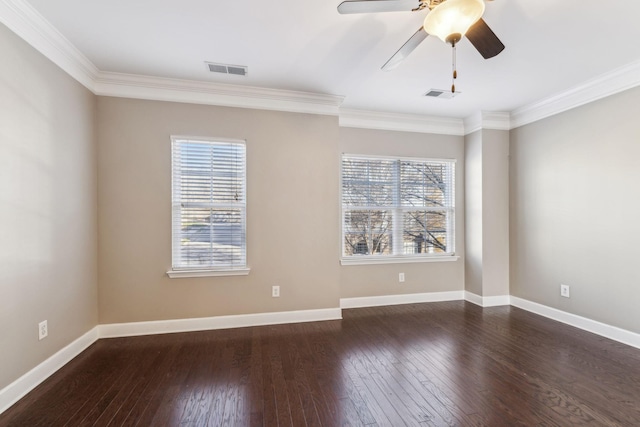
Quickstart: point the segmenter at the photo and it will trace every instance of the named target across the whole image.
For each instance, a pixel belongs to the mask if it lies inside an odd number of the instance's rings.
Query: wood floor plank
[[[386,396],[394,408],[402,408],[402,411],[412,415],[413,420],[405,418],[405,421],[412,425],[423,423],[441,425],[447,425],[445,421],[441,417],[436,415],[431,406],[419,395],[415,389],[406,382],[402,381],[401,377],[394,366],[399,361],[396,355],[389,351],[386,343],[382,341],[384,344],[381,346],[364,343],[360,346],[363,364],[381,390],[387,390]]]
[[[216,357],[211,361],[213,368],[213,372],[211,378],[211,387],[212,385],[211,398],[207,411],[206,425],[217,426],[223,425],[225,420],[231,417],[228,410],[225,414],[225,408],[228,408],[228,400],[233,400],[234,392],[235,391],[230,379],[232,374],[233,360],[234,351],[232,346],[230,346],[226,338],[228,333],[223,340],[219,342],[219,352],[216,353]]]
[[[184,407],[180,416],[180,424],[185,425],[206,425],[210,413],[209,409],[214,399],[213,397],[216,380],[215,371],[215,366],[219,359],[224,348],[219,342],[210,340],[204,335],[202,339],[202,344],[198,346],[202,351],[194,361],[186,381],[191,387],[190,391],[185,390],[189,395],[185,402]]]
[[[142,362],[143,367],[137,374],[132,377],[132,382],[127,386],[123,385],[120,399],[116,398],[116,404],[112,405],[112,409],[107,408],[97,422],[96,425],[115,426],[125,425],[125,421],[140,402],[144,401],[149,386],[158,372],[162,372],[167,364],[167,350],[159,347],[150,346],[147,351],[153,357],[151,361],[145,364],[144,359]],[[115,410],[118,402],[120,406]],[[131,419],[135,419],[135,415]]]
[[[291,394],[298,394],[299,404],[304,415],[305,425],[310,426],[322,426],[314,402],[312,386],[306,373],[309,362],[310,355],[306,344],[307,340],[303,339],[295,342],[289,342],[285,344],[286,348],[285,352],[289,355],[289,363],[292,370],[292,376],[288,381],[291,387]]]
[[[262,415],[265,426],[274,426],[278,425],[278,416],[276,395],[273,377],[274,377],[273,372],[269,345],[268,347],[269,338],[272,333],[268,330],[263,330],[260,343],[261,353],[262,378],[263,388],[262,393],[264,400],[264,411]]]
[[[264,413],[265,401],[262,371],[262,357],[260,333],[261,328],[252,328],[251,335],[251,351],[248,363],[249,377],[244,381],[248,381],[247,403],[245,406],[250,413],[249,425],[253,427],[264,425]]]
[[[91,354],[90,358],[85,358],[81,355],[72,361],[76,369],[66,366],[44,384],[39,386],[21,400],[6,414],[0,415],[0,426],[5,418],[14,418],[9,425],[24,426],[39,426],[62,425],[66,422],[65,417],[69,418],[79,410],[81,406],[87,403],[87,397],[94,387],[95,380],[102,383],[108,382],[111,377],[117,373],[117,368],[109,365],[109,355],[104,352],[104,343],[97,342],[87,351]],[[47,386],[49,381],[56,384],[51,387]],[[65,374],[69,375],[64,380],[60,377]]]
[[[375,356],[380,352],[370,350],[366,353],[376,358],[377,364],[382,368],[385,375],[391,377],[404,384],[402,387],[407,389],[408,394],[414,402],[422,408],[425,418],[422,422],[426,422],[435,423],[440,426],[455,425],[459,423],[459,421],[454,414],[424,387],[416,377],[413,372],[407,372],[403,365],[411,362],[407,358],[407,349],[404,348],[404,343],[400,340],[386,328],[380,328],[376,338],[385,344],[381,348],[384,354],[380,357]],[[370,340],[375,337],[369,336]]]
[[[155,368],[155,376],[152,372],[146,380],[142,382],[136,394],[132,393],[132,399],[128,400],[118,413],[114,415],[109,424],[110,426],[129,425],[136,425],[143,417],[156,395],[160,395],[163,391],[164,384],[164,380],[169,374],[171,368],[179,354],[180,342],[170,341],[163,337],[156,338],[156,344],[150,348],[160,352],[160,362]],[[148,411],[150,417],[154,415],[153,411]]]
[[[322,324],[322,329],[317,328],[318,324],[300,325],[305,334],[305,339],[298,342],[297,347],[301,353],[307,355],[302,360],[300,376],[304,378],[309,390],[320,425],[340,425],[342,418],[341,398],[345,396],[342,388],[334,380],[336,376],[336,369],[340,369],[338,361],[331,349],[331,345],[324,341],[323,332],[330,329],[332,324]]]
[[[481,308],[462,301],[343,310],[343,320],[99,340],[0,416],[0,427],[85,425],[100,426],[307,426],[562,426],[640,426],[640,350],[635,349],[513,307]]]
[[[360,395],[351,378],[345,369],[344,362],[335,349],[341,348],[340,344],[336,341],[337,335],[323,325],[316,323],[311,323],[304,326],[307,332],[306,336],[310,342],[309,350],[313,359],[316,367],[313,371],[315,375],[309,375],[309,381],[317,381],[324,395],[328,406],[339,409],[332,411],[338,415],[338,423],[350,418],[341,412],[342,405],[348,400],[358,416],[359,421],[364,425],[374,425],[376,422],[364,398]],[[339,327],[339,322],[333,322],[330,326]]]
[[[110,355],[103,362],[101,369],[110,374],[103,379],[105,386],[97,388],[96,387],[86,390],[82,396],[76,396],[78,403],[70,406],[76,409],[72,415],[63,421],[61,417],[51,422],[54,425],[63,425],[67,426],[80,425],[91,425],[92,419],[99,417],[104,409],[104,406],[108,405],[115,394],[114,389],[114,384],[118,383],[125,373],[131,372],[127,368],[131,366],[130,361],[133,357],[131,353],[127,351],[115,351],[111,348]],[[90,416],[86,423],[83,420]]]
[[[192,372],[193,366],[197,364],[197,358],[202,357],[201,347],[188,343],[182,347],[169,376],[166,378],[167,382],[162,389],[163,393],[159,393],[150,406],[147,417],[137,424],[142,426],[147,425],[179,425],[181,417],[193,391],[193,384],[189,382],[189,376]]]
[[[357,371],[355,367],[356,362],[351,359],[358,357],[354,354],[349,354],[346,356],[347,360],[343,363],[343,368],[349,377],[362,400],[367,406],[377,423],[381,425],[392,425],[391,417],[396,418],[395,411],[391,414],[387,413],[384,409],[378,402],[373,392],[369,388],[366,383]]]

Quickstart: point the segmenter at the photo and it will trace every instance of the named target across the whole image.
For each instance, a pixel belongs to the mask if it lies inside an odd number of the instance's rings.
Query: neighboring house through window
[[[343,260],[362,258],[409,258],[454,255],[455,195],[454,191],[455,161],[412,158],[396,158],[350,155],[344,154],[342,158],[342,212]]]
[[[172,137],[172,271],[247,271],[246,264],[246,148],[244,141],[217,139],[178,137]]]

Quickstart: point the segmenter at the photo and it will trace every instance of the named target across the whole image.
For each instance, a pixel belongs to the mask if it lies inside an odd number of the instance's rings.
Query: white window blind
[[[172,270],[225,269],[246,268],[246,149],[244,141],[223,141],[172,137]]]
[[[386,158],[348,155],[344,154],[342,158],[342,193],[343,257],[414,256],[454,255],[455,194],[455,161],[449,160]]]

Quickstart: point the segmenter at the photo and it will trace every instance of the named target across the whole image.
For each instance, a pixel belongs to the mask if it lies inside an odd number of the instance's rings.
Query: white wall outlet
[[[570,298],[570,289],[569,285],[560,284],[560,295],[563,297]]]
[[[399,273],[399,282],[405,282],[405,273]]]
[[[47,320],[43,320],[45,321],[40,322],[38,326],[39,336],[39,340],[41,340],[48,336],[48,324]]]
[[[272,297],[280,297],[280,286],[272,286]]]

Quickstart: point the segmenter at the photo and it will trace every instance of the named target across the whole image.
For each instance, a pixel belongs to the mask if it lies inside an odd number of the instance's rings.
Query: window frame
[[[434,262],[442,262],[457,261],[460,257],[456,255],[455,249],[456,229],[456,169],[457,159],[376,155],[349,153],[341,153],[340,162],[340,238],[340,265],[359,265]],[[344,158],[350,158],[368,160],[379,160],[395,162],[399,163],[403,161],[416,162],[446,163],[451,165],[451,188],[452,194],[450,207],[435,209],[451,211],[451,215],[447,217],[447,242],[451,242],[450,246],[451,250],[443,253],[404,254],[396,253],[402,239],[397,238],[402,236],[403,226],[399,224],[396,218],[402,218],[402,213],[411,210],[434,210],[430,207],[409,207],[403,206],[398,195],[401,183],[400,168],[396,168],[393,183],[395,196],[392,206],[377,206],[375,210],[391,210],[393,220],[391,233],[392,239],[392,254],[384,255],[346,255],[345,250],[345,240],[346,236],[345,223],[345,212],[354,209],[344,204]]]
[[[171,171],[170,177],[171,182],[171,267],[166,274],[171,278],[205,277],[226,276],[241,276],[248,275],[250,271],[248,264],[247,244],[248,240],[247,235],[247,150],[247,144],[246,140],[240,139],[209,137],[177,135],[171,135],[170,139]],[[228,144],[240,144],[244,145],[244,168],[242,182],[242,187],[244,191],[243,203],[239,206],[241,213],[241,224],[244,235],[244,252],[243,256],[244,264],[240,264],[236,266],[231,266],[225,265],[220,267],[210,264],[204,266],[190,267],[186,267],[176,266],[176,261],[174,258],[176,241],[182,234],[176,235],[174,226],[175,218],[174,219],[176,205],[182,203],[175,200],[175,171],[174,166],[175,145],[185,141],[191,141],[195,143],[199,143],[211,145],[215,143]]]

